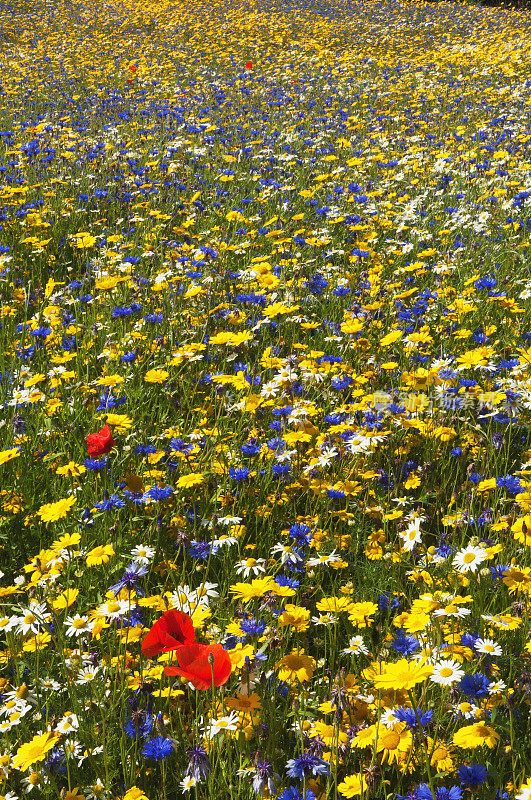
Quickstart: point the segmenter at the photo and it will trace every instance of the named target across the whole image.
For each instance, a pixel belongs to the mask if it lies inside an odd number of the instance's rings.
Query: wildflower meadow
[[[526,10],[392,0],[0,0],[0,800],[253,800],[531,800],[531,14]]]

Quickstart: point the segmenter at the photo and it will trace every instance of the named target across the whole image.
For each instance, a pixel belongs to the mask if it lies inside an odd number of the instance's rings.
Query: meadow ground
[[[0,292],[1,296],[0,545],[0,794],[1,798],[172,800],[177,797],[390,800],[529,799],[531,795],[531,642],[528,602],[531,578],[531,18],[528,12],[449,4],[317,0],[255,3],[3,0],[0,4]]]

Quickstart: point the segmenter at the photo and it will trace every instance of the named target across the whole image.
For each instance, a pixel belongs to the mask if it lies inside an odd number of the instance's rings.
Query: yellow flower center
[[[73,627],[78,630],[84,628],[86,624],[85,620],[81,619],[75,619],[72,624],[72,628]]]
[[[473,553],[468,553],[464,556],[463,561],[464,563],[468,564],[472,563],[475,559],[475,554]]]
[[[452,675],[453,674],[453,670],[449,667],[445,667],[440,670],[440,673],[441,677],[448,677]]]
[[[382,743],[386,749],[390,750],[394,749],[398,746],[400,741],[400,737],[398,733],[392,730],[387,732],[382,738]]]

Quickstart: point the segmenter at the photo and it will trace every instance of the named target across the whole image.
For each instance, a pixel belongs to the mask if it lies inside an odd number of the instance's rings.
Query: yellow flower
[[[81,540],[81,536],[79,532],[65,534],[56,540],[52,543],[52,547],[55,551],[59,551],[63,549],[71,548],[79,544]]]
[[[64,796],[64,800],[85,800],[85,796],[80,794],[78,794],[78,787],[75,787],[74,789],[67,791],[65,795]]]
[[[367,788],[367,783],[364,777],[359,774],[353,774],[344,778],[344,781],[339,784],[337,788],[343,797],[348,798],[356,797],[362,794]]]
[[[234,594],[236,599],[244,602],[248,602],[252,599],[262,597],[274,587],[274,580],[269,576],[264,578],[254,579],[250,584],[248,583],[239,582],[229,587],[230,592]]]
[[[392,728],[380,728],[379,735],[377,741],[377,752],[382,754],[382,762],[391,764],[395,762],[398,763],[402,761],[405,754],[409,751],[413,741],[412,736],[405,723],[400,723]]]
[[[86,559],[87,566],[98,565],[108,562],[110,557],[115,555],[115,552],[111,544],[106,545],[100,545],[87,552]]]
[[[348,737],[346,732],[339,729],[339,731],[335,724],[328,724],[322,720],[316,720],[309,732],[309,737],[314,738],[318,737],[324,742],[327,747],[331,747],[335,744],[346,744]],[[331,711],[336,709],[330,709]]]
[[[123,800],[149,800],[143,791],[135,786],[132,786],[126,793],[123,798]]]
[[[465,749],[469,749],[481,746],[486,745],[490,748],[494,747],[500,738],[499,734],[491,727],[482,722],[478,722],[460,729],[453,735],[453,743],[457,746]]]
[[[75,602],[79,593],[79,589],[75,588],[69,588],[61,594],[52,602],[52,606],[54,610],[58,610],[65,609],[69,607]]]
[[[432,674],[433,667],[422,662],[415,663],[410,662],[406,659],[401,659],[395,663],[391,663],[385,664],[381,673],[374,676],[374,685],[376,689],[391,690],[408,690],[414,687],[418,683],[423,681]]]
[[[0,465],[4,464],[11,460],[20,456],[20,451],[18,447],[8,449],[0,452]]]
[[[279,626],[289,626],[294,630],[300,632],[307,630],[309,626],[308,622],[310,614],[309,610],[292,604],[287,604],[278,620]]]
[[[400,339],[403,335],[403,331],[399,330],[395,330],[397,331],[392,331],[380,340],[380,347],[388,346],[394,343]]]
[[[434,747],[434,742],[432,738],[427,737],[428,750],[431,754],[431,762],[432,766],[436,767],[439,772],[454,770],[454,765],[451,748],[443,742],[436,742]]]
[[[353,605],[349,597],[328,597],[319,601],[316,605],[317,610],[326,613],[338,613],[342,611],[349,611]]]
[[[33,764],[44,759],[49,750],[51,750],[60,737],[60,735],[49,732],[41,735],[37,735],[29,742],[20,746],[13,760],[13,768],[21,770],[26,770]]]
[[[106,422],[104,423],[114,426],[117,433],[124,433],[133,426],[133,420],[129,415],[125,414],[106,413],[98,417]]]
[[[240,694],[235,697],[225,697],[225,705],[232,709],[236,710],[238,712],[246,712],[256,710],[260,710],[262,707],[260,700],[259,695],[255,693],[247,694]]]
[[[531,589],[531,568],[527,567],[522,568],[516,567],[512,567],[505,571],[503,577],[503,582],[508,588],[510,593],[528,591]]]
[[[95,244],[96,238],[87,232],[80,232],[72,236],[75,240],[75,246],[79,249],[83,249],[91,247]]]
[[[348,620],[359,627],[369,627],[372,623],[371,616],[378,610],[378,606],[374,602],[366,601],[367,602],[351,603],[349,609],[349,613]]]
[[[300,682],[309,681],[313,676],[316,664],[315,659],[303,653],[292,652],[283,657],[275,666],[279,671],[278,675],[279,680],[292,683],[296,681]]]
[[[159,369],[154,369],[147,372],[144,377],[144,381],[148,383],[158,384],[163,383],[167,380],[169,376],[169,372],[165,370]]]
[[[477,349],[468,351],[461,356],[457,358],[457,363],[461,366],[468,368],[474,367],[480,364],[486,364],[486,355],[482,347]]]
[[[72,508],[76,501],[75,497],[71,496],[71,497],[57,501],[58,502],[46,504],[40,507],[37,513],[41,518],[43,522],[54,522],[67,516],[68,511]]]
[[[341,324],[340,328],[343,333],[352,334],[359,332],[363,327],[363,322],[357,319],[351,319],[347,320]]]
[[[73,461],[70,461],[69,463],[61,467],[56,470],[56,474],[69,477],[76,477],[86,472],[86,467],[81,464],[77,464]]]
[[[181,476],[176,483],[176,488],[188,488],[202,484],[204,481],[204,477],[202,473],[192,473]]]
[[[364,748],[370,746],[372,747],[377,734],[378,728],[375,724],[363,728],[357,733],[352,742],[352,746],[358,748]]]
[[[234,649],[228,650],[232,666],[234,670],[242,668],[246,663],[245,659],[249,656],[250,660],[254,655],[254,650],[252,645],[243,645],[239,642]]]
[[[123,384],[125,380],[123,376],[116,374],[103,377],[96,381],[96,385],[100,387],[114,387]]]

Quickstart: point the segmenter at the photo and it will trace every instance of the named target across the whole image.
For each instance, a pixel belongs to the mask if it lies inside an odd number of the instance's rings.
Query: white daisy
[[[98,668],[85,667],[79,671],[76,677],[75,684],[82,685],[91,683],[94,679],[99,670]]]
[[[147,565],[151,561],[155,554],[155,549],[146,545],[137,545],[131,552],[131,557],[135,562]]]
[[[462,574],[470,571],[475,572],[478,567],[488,556],[487,551],[483,548],[470,545],[469,546],[459,551],[455,556],[452,563],[455,569]]]
[[[463,677],[464,671],[459,668],[460,666],[459,662],[449,659],[448,660],[444,659],[437,662],[434,666],[432,674],[430,678],[431,681],[444,686],[450,686]]]
[[[402,542],[402,548],[406,551],[412,551],[416,544],[418,544],[421,540],[421,534],[420,530],[421,518],[414,518],[409,524],[405,531],[398,532]]]
[[[70,733],[77,730],[79,726],[78,718],[74,713],[69,713],[64,715],[62,719],[56,727],[55,731],[62,733]]]
[[[357,655],[361,654],[368,655],[368,650],[365,644],[361,635],[357,635],[350,638],[348,647],[342,650],[342,653],[346,655],[351,655],[349,654]]]
[[[93,627],[93,623],[89,621],[89,618],[81,615],[77,615],[74,617],[67,616],[64,623],[67,627],[65,632],[68,637],[72,637],[90,633]]]
[[[231,712],[230,715],[216,719],[212,719],[208,721],[205,727],[205,733],[208,733],[209,738],[211,739],[220,732],[237,730],[239,722],[239,715],[235,712]]]
[[[488,687],[488,691],[489,695],[493,695],[503,693],[507,687],[507,686],[503,680],[499,680],[497,681],[493,681],[489,683]]]
[[[196,786],[198,782],[196,778],[192,776],[185,776],[180,783],[181,791],[188,791]]]
[[[475,642],[474,647],[479,653],[488,655],[493,656],[501,656],[503,653],[501,646],[496,643],[490,639],[479,639]]]
[[[253,558],[247,558],[236,563],[236,574],[241,575],[245,578],[247,578],[251,575],[256,576],[266,571],[265,567],[266,561],[261,558],[257,559]]]

